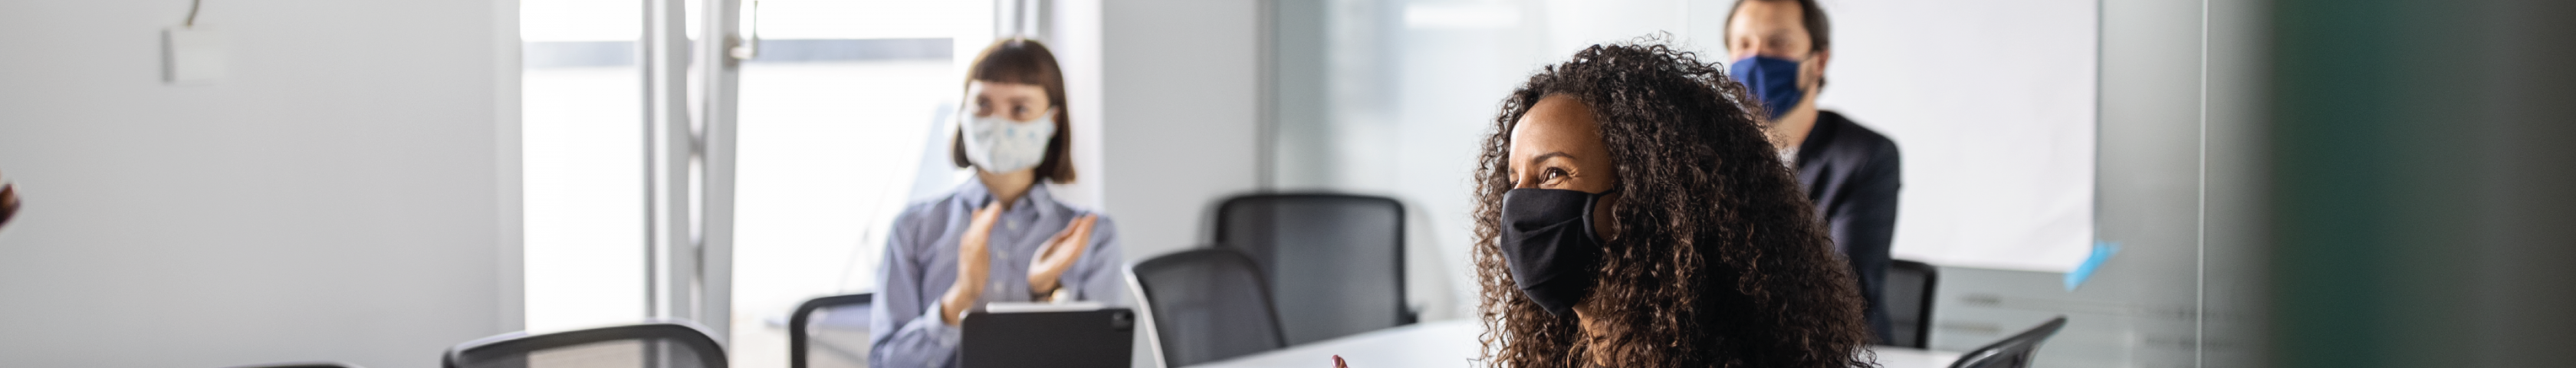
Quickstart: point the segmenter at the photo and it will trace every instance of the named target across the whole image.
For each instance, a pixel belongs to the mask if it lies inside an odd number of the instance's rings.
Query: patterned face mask
[[[961,112],[964,150],[969,161],[985,172],[1002,173],[1032,168],[1038,165],[1046,157],[1048,144],[1056,132],[1056,126],[1050,118],[1055,114],[1055,109],[1050,109],[1031,121],[1013,121],[998,113],[983,117],[974,117]]]

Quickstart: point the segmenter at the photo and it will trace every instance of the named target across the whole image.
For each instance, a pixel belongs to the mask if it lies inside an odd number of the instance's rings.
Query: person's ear
[[[1832,56],[1830,50],[1815,50],[1808,61],[1802,65],[1802,74],[1809,74],[1811,79],[1807,79],[1812,83],[1804,86],[1811,90],[1818,89],[1824,84],[1824,72]]]

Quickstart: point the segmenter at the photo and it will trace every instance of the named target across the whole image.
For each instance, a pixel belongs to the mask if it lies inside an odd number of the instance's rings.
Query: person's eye
[[[1543,173],[1542,183],[1557,183],[1569,175],[1564,170],[1557,168],[1548,168]]]

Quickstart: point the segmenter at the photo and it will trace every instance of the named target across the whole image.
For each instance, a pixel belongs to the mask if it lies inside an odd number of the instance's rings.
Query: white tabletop
[[[1477,337],[1483,327],[1476,320],[1450,320],[1419,323],[1286,348],[1274,351],[1192,366],[1202,368],[1263,368],[1268,367],[1331,368],[1333,355],[1340,355],[1354,368],[1411,367],[1476,367],[1474,360],[1481,347]],[[1887,368],[1942,368],[1959,357],[1959,353],[1888,347],[1875,347],[1878,362]]]

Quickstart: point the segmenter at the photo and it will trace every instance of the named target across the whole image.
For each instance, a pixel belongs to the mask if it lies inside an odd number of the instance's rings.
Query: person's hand
[[[1097,221],[1097,215],[1086,215],[1070,222],[1066,229],[1051,237],[1040,250],[1037,257],[1031,262],[1028,279],[1031,292],[1042,298],[1051,293],[1061,286],[1061,276],[1071,268],[1085,253],[1092,237],[1092,231]]]
[[[14,213],[18,206],[18,200],[14,192],[14,185],[0,180],[0,225],[5,225]]]
[[[18,206],[18,200],[14,192],[14,185],[7,181],[5,177],[0,177],[0,225],[5,225],[14,213]]]
[[[1002,212],[1000,203],[996,202],[974,212],[968,226],[959,238],[958,264],[956,281],[943,297],[941,317],[946,324],[955,325],[959,322],[960,314],[973,306],[982,292],[988,278],[990,261],[988,242],[991,230]]]

